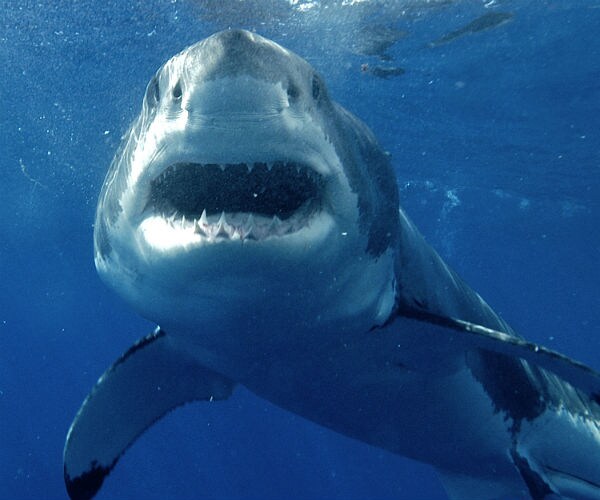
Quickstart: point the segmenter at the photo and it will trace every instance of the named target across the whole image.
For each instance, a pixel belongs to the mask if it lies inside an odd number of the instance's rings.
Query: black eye
[[[180,82],[178,81],[174,87],[172,91],[172,95],[175,100],[177,100],[181,99],[182,95],[182,90]]]
[[[317,76],[315,75],[314,74],[312,81],[312,95],[315,100],[318,100],[321,94],[321,84]]]
[[[292,83],[291,82],[288,86],[287,93],[289,99],[294,100],[298,98],[300,93],[298,87]]]
[[[149,104],[154,105],[158,104],[160,101],[160,92],[158,80],[156,76],[150,81],[147,90],[147,96]]]

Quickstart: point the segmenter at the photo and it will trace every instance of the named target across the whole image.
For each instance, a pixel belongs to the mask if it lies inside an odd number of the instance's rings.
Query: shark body
[[[138,312],[161,326],[133,346],[104,373],[83,403],[68,433],[64,454],[65,481],[71,498],[92,498],[123,452],[155,421],[184,402],[224,400],[240,384],[273,403],[345,435],[434,466],[440,474],[450,498],[463,500],[493,498],[600,498],[600,377],[592,370],[557,353],[525,341],[445,264],[399,207],[397,183],[389,161],[364,123],[330,99],[323,80],[306,61],[275,43],[245,30],[229,30],[213,35],[170,59],[149,82],[141,111],[113,160],[99,199],[94,235],[96,265],[101,278]]]

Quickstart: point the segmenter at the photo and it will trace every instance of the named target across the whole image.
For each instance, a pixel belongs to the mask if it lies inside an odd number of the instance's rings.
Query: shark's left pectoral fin
[[[174,349],[164,331],[157,329],[154,333],[138,341],[103,374],[80,408],[68,432],[64,452],[64,471],[66,487],[71,498],[76,499],[92,498],[101,486],[104,479],[114,466],[121,455],[147,428],[175,407],[194,400],[225,400],[232,392],[233,384],[230,380],[200,365],[184,353]]]
[[[584,364],[541,345],[508,335],[504,333],[466,322],[457,321],[457,326],[471,336],[476,344],[485,349],[510,356],[520,358],[539,367],[554,373],[574,387],[588,394],[591,399],[600,404],[600,373]]]
[[[512,335],[476,324],[452,318],[414,311],[404,311],[403,316],[419,322],[428,322],[432,327],[429,332],[439,331],[440,336],[438,340],[445,340],[441,337],[452,337],[451,342],[446,341],[441,343],[446,350],[450,346],[455,349],[480,349],[503,355],[512,358],[518,358],[538,367],[553,373],[574,387],[585,393],[596,403],[600,404],[600,373],[585,365],[555,351]]]

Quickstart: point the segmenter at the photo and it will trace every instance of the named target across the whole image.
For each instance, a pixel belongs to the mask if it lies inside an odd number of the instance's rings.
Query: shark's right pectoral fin
[[[231,394],[234,384],[223,376],[203,367],[183,353],[172,348],[167,335],[158,328],[154,333],[138,341],[103,374],[80,408],[68,432],[64,452],[64,473],[67,490],[72,499],[92,498],[121,455],[147,428],[175,407],[194,400],[224,400]]]

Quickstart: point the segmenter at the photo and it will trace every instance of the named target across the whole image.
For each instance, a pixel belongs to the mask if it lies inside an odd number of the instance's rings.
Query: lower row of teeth
[[[221,238],[236,240],[260,240],[270,236],[282,236],[296,231],[302,227],[302,221],[295,218],[293,220],[287,219],[283,221],[275,215],[271,218],[264,216],[233,214],[222,212],[216,222],[210,222],[205,210],[204,210],[199,219],[186,219],[184,215],[180,218],[172,217],[168,219],[172,226],[180,225],[181,229],[193,226],[195,233],[210,240]]]

